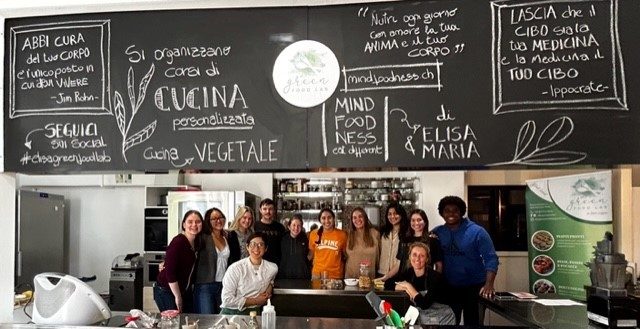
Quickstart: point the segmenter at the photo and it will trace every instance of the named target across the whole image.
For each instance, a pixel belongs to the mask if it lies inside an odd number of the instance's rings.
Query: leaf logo
[[[572,187],[574,190],[575,194],[586,196],[595,196],[599,195],[603,192],[605,188],[603,184],[598,180],[594,178],[589,178],[587,179],[579,179]]]
[[[536,130],[536,125],[534,121],[530,120],[524,123],[520,129],[518,135],[513,159],[511,161],[489,164],[489,166],[510,165],[519,165],[546,166],[575,164],[586,158],[587,153],[583,152],[559,150],[550,150],[564,141],[572,134],[574,127],[573,121],[567,115],[554,120],[545,127],[538,137],[533,150],[529,147],[535,138]]]
[[[314,75],[320,73],[325,66],[322,60],[323,55],[318,53],[317,53],[315,49],[309,49],[309,50],[297,52],[292,58],[291,63],[294,69],[295,73],[303,75]]]

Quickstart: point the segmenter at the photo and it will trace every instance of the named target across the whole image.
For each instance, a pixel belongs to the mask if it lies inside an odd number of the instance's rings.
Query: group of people
[[[441,315],[439,324],[460,323],[462,312],[466,326],[480,324],[478,296],[491,297],[494,293],[494,280],[497,272],[498,258],[488,233],[480,226],[465,218],[466,204],[460,197],[449,196],[439,200],[438,211],[446,223],[429,231],[429,222],[426,213],[419,208],[408,213],[399,203],[391,203],[386,210],[386,216],[379,230],[373,226],[363,208],[355,207],[344,230],[336,228],[336,215],[330,208],[322,209],[318,216],[321,226],[307,234],[304,230],[302,217],[296,214],[287,223],[287,228],[275,219],[275,203],[270,199],[263,200],[259,205],[260,221],[254,221],[252,208],[240,207],[228,230],[224,229],[226,221],[225,215],[217,208],[208,209],[203,218],[197,210],[185,213],[182,223],[183,232],[174,238],[167,248],[164,266],[154,287],[154,298],[160,310],[177,309],[183,312],[232,314],[246,314],[266,304],[272,293],[274,279],[330,279],[357,278],[362,274],[361,267],[369,268],[370,279],[384,281],[385,289],[405,291],[413,303],[427,314]]]

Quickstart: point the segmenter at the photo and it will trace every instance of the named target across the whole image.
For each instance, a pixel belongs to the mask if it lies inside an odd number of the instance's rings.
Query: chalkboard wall
[[[160,170],[181,169],[290,170],[323,167],[419,167],[426,168],[530,166],[604,165],[640,163],[640,65],[640,35],[636,31],[640,10],[638,0],[552,1],[545,2],[456,0],[421,2],[399,2],[318,7],[130,12],[10,19],[5,22],[5,170],[20,172],[60,172],[96,170]],[[290,104],[280,96],[273,82],[274,61],[287,46],[306,38],[326,45],[339,62],[340,80],[333,94],[321,104],[305,109]]]

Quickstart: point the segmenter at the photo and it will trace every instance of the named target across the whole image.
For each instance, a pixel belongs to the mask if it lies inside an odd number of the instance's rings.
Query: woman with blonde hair
[[[415,242],[409,246],[408,265],[405,270],[400,272],[390,280],[385,281],[385,289],[405,292],[414,306],[420,309],[420,314],[421,324],[436,325],[456,325],[456,319],[455,315],[450,307],[444,304],[445,296],[445,280],[442,274],[434,270],[430,263],[430,249],[428,245],[422,242]]]
[[[345,277],[350,278],[356,278],[360,276],[360,264],[367,264],[369,268],[369,276],[374,279],[378,263],[380,234],[371,224],[367,214],[362,207],[357,207],[352,210],[348,234],[346,253],[347,257],[345,268]]]
[[[254,218],[253,211],[250,207],[246,206],[241,206],[236,213],[234,220],[231,224],[229,228],[229,233],[228,238],[237,240],[239,245],[243,246],[247,245],[247,239],[254,231],[253,226],[254,222]],[[241,252],[241,259],[249,256],[248,248],[240,248]]]

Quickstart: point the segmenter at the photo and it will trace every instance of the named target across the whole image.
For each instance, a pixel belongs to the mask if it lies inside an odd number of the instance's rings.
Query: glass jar
[[[179,329],[179,312],[176,310],[166,310],[161,313],[161,319],[158,325],[159,329]]]
[[[368,260],[364,260],[360,262],[360,266],[359,273],[360,271],[359,281],[359,287],[361,288],[365,288],[367,289],[371,287],[370,268],[370,263]]]

